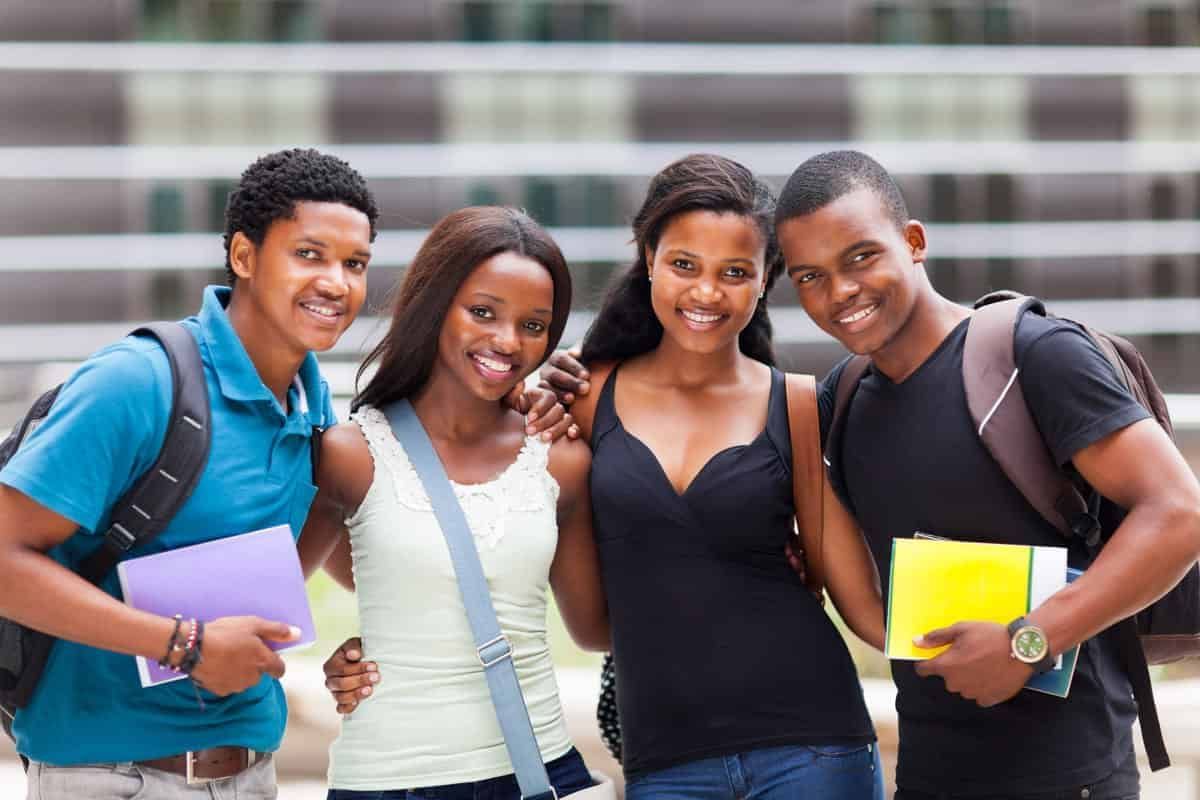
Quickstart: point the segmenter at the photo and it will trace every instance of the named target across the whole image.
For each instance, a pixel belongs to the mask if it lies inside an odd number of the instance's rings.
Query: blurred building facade
[[[1138,308],[1129,328],[1169,392],[1200,392],[1200,163],[1200,71],[1194,60],[1200,37],[1200,3],[1193,0],[811,0],[55,0],[0,0],[0,161],[0,246],[0,343],[0,391],[16,409],[28,388],[32,366],[15,357],[23,325],[115,322],[188,313],[197,305],[199,286],[222,278],[219,258],[197,264],[179,234],[207,234],[216,250],[226,194],[250,156],[210,171],[121,169],[120,161],[163,149],[184,164],[224,147],[247,147],[249,154],[301,143],[341,149],[370,179],[383,209],[381,244],[394,231],[419,231],[455,207],[497,201],[523,206],[546,224],[583,240],[592,228],[616,243],[598,250],[564,245],[578,280],[577,307],[593,308],[628,242],[627,225],[652,170],[700,146],[736,155],[779,188],[791,168],[819,149],[848,144],[876,153],[899,177],[914,215],[934,225],[930,273],[943,292],[965,302],[991,288],[1008,287],[1100,309]],[[259,48],[262,69],[125,68],[99,57],[93,69],[42,67],[15,44],[75,42],[84,65],[102,43],[137,44],[168,63],[174,49],[235,42]],[[533,172],[461,168],[439,175],[395,165],[420,156],[393,146],[460,145],[462,153],[497,143],[563,151],[558,163]],[[576,70],[540,70],[535,46],[524,69],[495,69],[507,42],[578,48]],[[792,365],[822,372],[838,354],[838,346],[780,324],[781,346]],[[134,271],[118,268],[127,237],[147,234],[160,262]],[[317,65],[289,71],[272,65],[279,44],[308,45]],[[391,42],[377,66],[339,70],[338,55]],[[405,53],[405,42],[429,55],[426,67],[393,69],[385,53]],[[658,145],[661,162],[620,168],[621,154]],[[371,270],[375,299],[397,277],[396,266]],[[789,59],[808,52],[828,62],[796,70]],[[796,305],[790,287],[773,294],[774,308]],[[781,69],[742,69],[747,61],[777,58]],[[456,43],[477,45],[464,67]],[[912,52],[923,65],[895,69]],[[593,171],[578,159],[597,155],[602,165]],[[1118,54],[1137,53],[1127,69]],[[55,168],[28,169],[41,158]]]

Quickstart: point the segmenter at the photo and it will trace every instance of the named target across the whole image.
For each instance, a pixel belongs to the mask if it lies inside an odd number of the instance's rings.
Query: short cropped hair
[[[910,218],[902,193],[892,177],[879,163],[864,153],[851,150],[823,152],[806,160],[792,174],[781,192],[777,206],[775,220],[777,225],[794,218],[804,216],[819,210],[845,195],[860,188],[868,188],[878,195],[897,228],[902,230]]]
[[[378,211],[375,200],[364,178],[345,161],[313,149],[294,148],[271,153],[258,159],[243,172],[237,185],[228,197],[225,212],[224,248],[227,279],[231,286],[237,281],[230,260],[230,249],[233,236],[240,231],[256,245],[261,245],[271,224],[280,219],[292,219],[297,202],[328,202],[344,204],[365,214],[369,220],[371,241],[375,240]]]

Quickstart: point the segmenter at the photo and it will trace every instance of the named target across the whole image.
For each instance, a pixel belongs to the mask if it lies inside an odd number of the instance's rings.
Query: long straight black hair
[[[679,214],[701,210],[742,216],[756,223],[765,243],[766,290],[747,326],[739,333],[739,349],[747,356],[774,366],[773,331],[767,312],[766,296],[783,270],[783,258],[775,236],[773,222],[776,201],[772,190],[743,165],[724,157],[708,154],[691,154],[671,164],[652,178],[643,203],[632,224],[637,253],[634,263],[614,281],[582,344],[582,358],[585,364],[624,360],[652,350],[661,342],[663,328],[652,307],[646,253],[655,250],[664,228]]]
[[[549,355],[559,343],[571,305],[571,278],[564,258],[557,244],[539,224],[521,210],[497,206],[475,206],[454,211],[435,224],[408,269],[395,297],[388,332],[362,363],[357,374],[356,385],[371,365],[378,361],[378,368],[365,387],[358,391],[351,404],[352,411],[366,404],[379,408],[417,392],[429,378],[437,356],[441,328],[454,297],[463,282],[483,262],[499,253],[512,252],[536,261],[550,272],[553,283],[553,308],[544,357]]]

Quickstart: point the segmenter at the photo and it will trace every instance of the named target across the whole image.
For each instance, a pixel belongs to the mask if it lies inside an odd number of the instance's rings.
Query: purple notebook
[[[116,567],[125,602],[133,607],[167,617],[177,614],[206,621],[229,616],[253,615],[294,625],[303,632],[299,640],[293,642],[268,644],[274,650],[294,649],[314,643],[316,635],[295,542],[288,525],[274,527],[121,562]],[[186,676],[160,666],[155,661],[136,656],[142,686],[146,687],[181,679]]]

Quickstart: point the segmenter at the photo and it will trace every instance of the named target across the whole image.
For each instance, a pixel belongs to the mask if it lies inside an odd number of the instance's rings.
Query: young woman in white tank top
[[[512,643],[515,666],[548,775],[560,797],[591,785],[590,777],[567,735],[546,639],[546,587],[550,585],[569,631],[581,647],[600,650],[609,647],[608,621],[592,535],[588,483],[590,452],[584,443],[563,438],[552,444],[527,435],[524,419],[500,400],[543,361],[559,341],[570,305],[570,277],[560,251],[548,234],[524,213],[501,207],[474,207],[450,214],[431,231],[399,288],[388,333],[364,363],[378,369],[354,400],[351,421],[325,432],[318,475],[319,492],[305,536],[322,527],[333,550],[326,567],[358,593],[363,654],[382,675],[370,698],[345,718],[331,751],[329,800],[377,798],[475,798],[481,790],[496,800],[520,797],[473,640],[446,545],[427,496],[405,452],[392,433],[381,409],[403,397],[411,402],[445,466],[474,535],[501,627]]]

